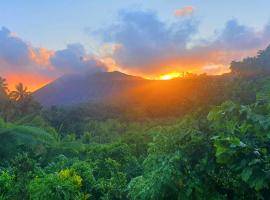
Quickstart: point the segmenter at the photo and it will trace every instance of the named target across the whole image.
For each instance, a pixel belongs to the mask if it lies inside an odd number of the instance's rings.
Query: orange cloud
[[[30,48],[29,51],[29,55],[30,59],[36,63],[36,64],[45,66],[50,64],[50,59],[54,54],[54,52],[49,50],[45,48],[34,49]]]
[[[70,44],[64,49],[55,51],[44,48],[38,48],[34,47],[29,43],[18,37],[15,33],[10,31],[3,26],[0,30],[0,76],[2,76],[8,80],[10,90],[14,89],[15,85],[21,82],[27,86],[29,90],[33,91],[48,83],[56,78],[68,73],[82,73],[102,70],[103,71],[107,69],[104,63],[100,60],[91,55],[89,55],[81,44]]]
[[[144,77],[150,79],[158,79],[162,74],[181,73],[179,74],[186,72],[199,74],[206,73],[210,75],[218,75],[230,72],[230,62],[234,60],[240,60],[246,57],[251,56],[256,56],[258,49],[254,49],[243,51],[237,51],[217,49],[207,49],[201,48],[184,54],[179,57],[178,55],[172,56],[167,59],[158,60],[154,61],[148,65],[149,69],[143,71],[139,68],[125,68],[122,70],[120,66],[120,71],[123,71],[127,73],[136,75]]]
[[[179,17],[189,15],[193,13],[194,12],[194,8],[191,6],[187,6],[189,7],[180,8],[182,9],[177,9],[174,14],[175,14],[175,16]]]

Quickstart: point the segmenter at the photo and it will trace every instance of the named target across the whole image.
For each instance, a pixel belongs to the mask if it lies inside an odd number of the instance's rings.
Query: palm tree
[[[0,92],[4,94],[7,94],[8,88],[8,84],[6,83],[6,79],[1,77],[0,78]]]
[[[6,83],[6,79],[1,77],[0,78],[0,116],[3,117],[4,121],[6,121],[8,120],[8,116],[11,112],[10,108],[11,106],[8,96],[8,84]]]
[[[18,83],[20,84],[16,85],[16,90],[11,92],[10,94],[10,98],[16,101],[22,101],[29,97],[30,93],[27,88],[28,87],[25,87],[22,83]]]

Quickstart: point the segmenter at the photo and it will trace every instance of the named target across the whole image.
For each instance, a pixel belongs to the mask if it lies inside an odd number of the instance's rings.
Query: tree
[[[6,79],[1,77],[0,78],[0,116],[2,116],[6,122],[7,120],[9,111],[10,105],[8,94],[8,84],[6,83]]]
[[[0,77],[0,94],[3,95],[1,94],[7,95],[8,89],[8,83],[7,85],[6,80],[7,79]]]
[[[10,98],[16,101],[21,102],[25,100],[25,99],[29,97],[30,93],[27,88],[28,87],[23,87],[25,86],[21,83],[20,82],[17,86],[16,84],[16,90],[11,92],[10,94]]]
[[[241,61],[233,61],[230,68],[233,73],[236,74],[243,76],[249,76],[269,74],[270,72],[270,46],[269,46],[264,50],[260,50],[257,55],[258,56],[245,58]]]
[[[50,174],[46,174],[45,176],[41,177],[37,177],[32,180],[29,187],[30,193],[30,199],[35,200],[80,200],[87,199],[89,198],[89,194],[85,194],[81,192],[82,182],[83,182],[82,178],[78,175],[77,176],[76,172],[70,169],[67,169],[63,170],[59,171],[61,172]]]
[[[12,192],[15,181],[13,180],[15,179],[14,175],[13,175],[8,171],[0,171],[0,199],[4,199],[2,200],[8,199],[12,199]]]
[[[41,109],[41,107],[39,103],[35,101],[34,100],[31,95],[31,92],[29,92],[27,87],[25,87],[22,83],[18,83],[20,84],[16,85],[16,90],[11,92],[10,92],[9,96],[12,102],[10,102],[15,104],[16,115],[18,115],[14,117],[29,115],[27,114],[39,114],[39,112]]]

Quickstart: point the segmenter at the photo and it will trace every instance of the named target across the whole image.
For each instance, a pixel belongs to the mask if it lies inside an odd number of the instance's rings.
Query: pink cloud
[[[188,6],[180,9],[177,9],[174,14],[175,14],[175,16],[179,17],[189,15],[193,13],[194,12],[194,8],[192,6]]]

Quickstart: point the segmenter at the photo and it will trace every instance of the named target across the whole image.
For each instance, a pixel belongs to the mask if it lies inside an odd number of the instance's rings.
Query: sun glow
[[[29,74],[18,74],[20,75],[14,74],[10,74],[6,76],[7,82],[9,86],[9,90],[14,90],[16,85],[21,82],[22,83],[26,86],[27,86],[28,90],[32,92],[44,86],[50,82],[53,81],[53,78],[41,76],[34,74],[35,75]]]
[[[176,72],[172,72],[174,73],[164,74],[159,77],[160,80],[170,80],[174,78],[181,77],[182,75],[183,74]]]

